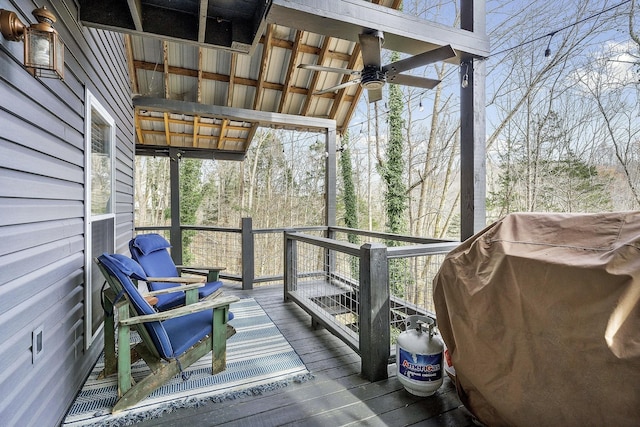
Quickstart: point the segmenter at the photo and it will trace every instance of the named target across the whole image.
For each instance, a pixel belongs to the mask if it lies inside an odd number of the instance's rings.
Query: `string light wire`
[[[586,21],[590,20],[619,7],[623,5],[631,2],[631,0],[625,0],[617,4],[601,11],[579,20],[571,24],[569,24],[561,28],[543,35],[527,41],[521,43],[517,45],[500,51],[492,54],[491,54],[483,59],[486,59],[493,56],[501,55],[510,51],[535,42],[545,38],[549,36],[549,43],[550,45],[551,38],[557,33],[573,27]],[[549,45],[548,47],[549,53],[550,55]],[[549,56],[545,52],[545,56]]]

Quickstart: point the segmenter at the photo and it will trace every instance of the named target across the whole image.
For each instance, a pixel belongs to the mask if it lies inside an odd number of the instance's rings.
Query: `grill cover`
[[[508,215],[466,241],[448,255],[434,280],[434,297],[439,329],[451,355],[458,394],[465,405],[481,422],[490,426],[640,426],[640,212],[600,214],[557,214],[521,213]]]

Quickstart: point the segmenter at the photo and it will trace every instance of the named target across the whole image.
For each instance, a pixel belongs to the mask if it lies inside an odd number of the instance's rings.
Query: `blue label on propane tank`
[[[409,379],[417,381],[435,381],[441,379],[442,375],[442,353],[432,354],[414,354],[405,350],[400,347],[399,352],[398,369],[400,374]]]

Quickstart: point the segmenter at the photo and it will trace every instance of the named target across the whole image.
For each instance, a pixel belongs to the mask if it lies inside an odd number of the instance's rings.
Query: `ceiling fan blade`
[[[428,89],[432,89],[438,85],[442,81],[433,79],[420,77],[411,75],[395,74],[387,79],[387,83],[423,88]]]
[[[310,70],[317,71],[332,72],[349,75],[359,76],[361,72],[359,71],[341,68],[337,68],[321,66],[319,65],[299,64],[297,68]]]
[[[359,34],[359,41],[360,41],[362,57],[364,66],[373,66],[380,69],[381,63],[381,39],[377,35],[371,34],[363,33],[365,34]]]
[[[388,76],[429,64],[451,58],[456,56],[456,51],[449,45],[438,48],[388,64],[382,67],[382,71],[387,72]]]
[[[313,92],[314,95],[318,95],[331,92],[334,92],[341,89],[351,86],[355,84],[359,84],[361,80],[360,78],[356,78],[347,82],[328,88]]]
[[[369,103],[375,102],[381,100],[382,98],[382,88],[377,88],[379,89],[368,89],[368,97]]]

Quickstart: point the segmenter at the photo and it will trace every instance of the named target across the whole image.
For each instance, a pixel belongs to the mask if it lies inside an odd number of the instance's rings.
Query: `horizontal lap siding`
[[[22,43],[9,42],[0,38],[0,343],[0,426],[58,425],[101,351],[101,340],[97,340],[89,351],[84,350],[84,169],[85,87],[89,89],[116,121],[116,243],[118,251],[124,252],[133,230],[133,173],[134,151],[133,114],[123,37],[118,34],[85,28],[74,20],[78,15],[73,2],[52,1],[43,3],[59,18],[55,26],[65,42],[65,80],[35,79],[22,68]],[[0,0],[0,8],[16,11],[23,22],[32,22],[33,2],[24,0],[12,1]],[[31,361],[31,331],[39,325],[44,325],[42,357],[34,365]]]

